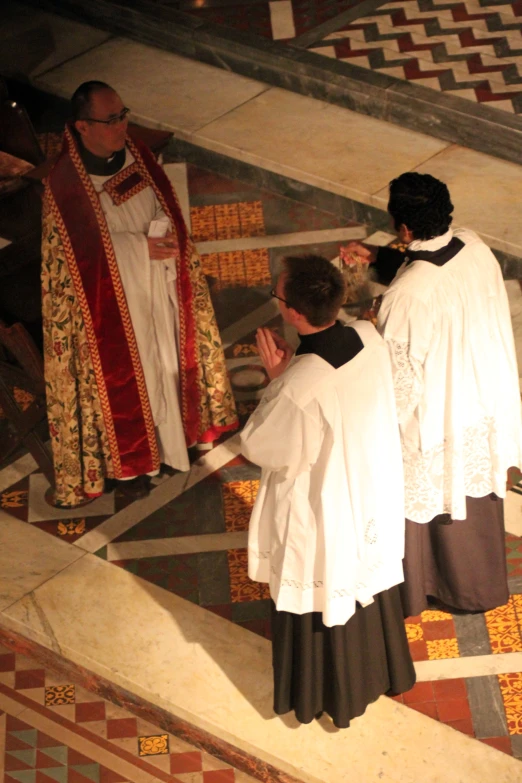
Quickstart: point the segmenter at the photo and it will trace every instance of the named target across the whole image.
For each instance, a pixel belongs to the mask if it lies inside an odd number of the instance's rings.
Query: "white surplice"
[[[478,498],[494,493],[503,499],[506,493],[506,470],[512,466],[522,466],[522,435],[519,381],[509,304],[499,264],[489,248],[471,230],[459,229],[427,241],[413,241],[408,250],[436,251],[446,246],[455,235],[464,243],[465,247],[441,267],[421,259],[402,267],[383,298],[378,318],[378,328],[388,344],[392,362],[404,460],[406,516],[413,521],[425,524],[441,513],[449,513],[452,519],[466,519],[466,496]]]
[[[157,436],[161,462],[182,471],[189,470],[189,462],[180,408],[179,351],[179,310],[176,283],[176,267],[174,259],[154,260],[149,257],[147,237],[151,221],[166,217],[151,187],[147,187],[118,206],[114,204],[109,194],[103,190],[103,184],[113,176],[90,175],[106,218],[141,360]],[[135,161],[127,148],[124,169]]]
[[[243,456],[262,467],[260,486],[250,522],[248,550],[250,579],[270,584],[270,593],[278,610],[302,614],[318,610],[326,626],[345,624],[355,611],[357,601],[364,606],[372,602],[374,595],[403,581],[404,527],[403,480],[400,445],[389,358],[384,342],[369,322],[357,322],[353,325],[365,346],[352,360],[337,369],[315,354],[295,356],[284,373],[269,384],[258,407],[248,421],[241,436]]]

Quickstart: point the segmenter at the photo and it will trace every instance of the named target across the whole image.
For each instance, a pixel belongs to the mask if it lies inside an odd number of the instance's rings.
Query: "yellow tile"
[[[256,249],[254,250],[222,252],[218,253],[202,254],[201,260],[204,273],[217,279],[217,288],[258,286],[271,284],[268,249]]]
[[[18,508],[26,506],[28,493],[27,491],[16,490],[14,491],[5,491],[0,496],[0,507],[5,509],[12,508]]]
[[[233,348],[233,354],[235,357],[246,356],[251,356],[260,355],[256,345],[252,343],[253,344],[241,343],[237,343]]]
[[[60,536],[65,537],[73,535],[82,535],[86,529],[86,522],[84,518],[82,519],[60,520],[57,527],[57,531]]]
[[[75,704],[75,684],[70,684],[68,685],[53,685],[45,687],[45,706],[51,707],[64,705],[65,704]]]
[[[246,480],[242,481],[227,482],[222,485],[222,492],[226,531],[229,532],[247,530],[253,506],[259,487],[259,480]]]
[[[458,658],[460,654],[457,639],[439,639],[437,640],[426,641],[427,651],[429,660],[445,659],[454,658]]]
[[[263,248],[259,249],[244,251],[245,285],[251,286],[271,285],[271,278],[268,249]]]
[[[267,583],[259,583],[260,598],[263,600],[264,599],[270,599],[270,593],[269,584]]]
[[[239,213],[239,206],[237,203],[231,204],[215,205],[214,210],[217,239],[228,239],[241,237],[241,227]]]
[[[248,557],[246,548],[227,551],[229,571],[231,603],[254,601],[266,596],[261,592],[262,585],[251,580],[248,576]]]
[[[408,642],[419,641],[424,638],[423,628],[420,624],[406,623],[405,626]]]
[[[512,596],[507,604],[496,608],[485,613],[485,619],[492,651],[494,654],[510,652],[522,652],[522,644],[514,601]]]
[[[246,286],[245,268],[242,251],[237,251],[233,252],[218,253],[219,267],[219,282],[221,287]]]
[[[169,753],[169,747],[168,734],[158,734],[160,735],[146,736],[142,736],[138,737],[139,753],[140,756],[155,756]]]
[[[515,610],[516,617],[518,626],[522,631],[522,595],[516,594],[510,597],[513,603]]]
[[[265,229],[262,205],[262,201],[256,201],[252,202],[243,202],[239,203],[239,215],[241,227],[241,237],[262,236],[266,234]]]
[[[190,211],[191,217],[191,223],[192,237],[195,242],[216,240],[217,236],[215,221],[214,209],[211,205],[204,207],[192,207]]]
[[[421,613],[421,618],[422,622],[435,621],[439,621],[444,620],[451,619],[451,614],[447,612],[438,610],[426,610]]]
[[[504,704],[508,727],[508,731],[510,735],[522,735],[522,673],[509,673],[497,675]]]
[[[201,256],[201,261],[204,274],[219,279],[219,261],[217,253],[213,253],[209,254],[205,254]]]

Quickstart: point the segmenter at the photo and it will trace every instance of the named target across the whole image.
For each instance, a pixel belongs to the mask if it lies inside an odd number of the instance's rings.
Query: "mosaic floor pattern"
[[[396,0],[380,7],[370,16],[363,16],[331,33],[315,45],[313,51],[398,78],[479,103],[487,103],[498,109],[518,114],[522,112],[522,30],[521,26],[522,6],[520,2],[504,3],[493,0],[467,0],[463,2],[438,3],[431,0]]]
[[[160,781],[166,783],[251,783],[252,778],[158,727],[60,677],[31,658],[0,645],[0,778],[6,783],[129,783]]]

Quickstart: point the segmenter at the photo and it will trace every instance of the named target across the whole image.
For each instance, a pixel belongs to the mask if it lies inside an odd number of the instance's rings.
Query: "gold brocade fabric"
[[[228,428],[237,423],[237,411],[228,374],[220,336],[206,280],[201,265],[200,258],[189,238],[190,250],[190,260],[189,269],[193,287],[196,330],[196,354],[198,358],[199,418],[200,423],[198,437],[213,428]]]
[[[63,245],[51,212],[47,193],[44,199],[42,245],[42,295],[47,412],[53,452],[57,503],[64,506],[75,506],[84,499],[86,494],[95,495],[103,493],[104,477],[114,477],[112,461],[101,409],[98,390],[83,318],[71,277]]]

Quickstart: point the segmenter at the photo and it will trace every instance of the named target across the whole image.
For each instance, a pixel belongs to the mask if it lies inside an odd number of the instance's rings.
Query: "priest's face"
[[[119,95],[111,89],[104,89],[94,93],[91,97],[89,109],[89,115],[88,119],[78,120],[75,124],[76,128],[81,135],[85,147],[92,153],[101,157],[108,158],[125,146],[125,142],[128,123],[128,119],[125,113],[125,107]]]

